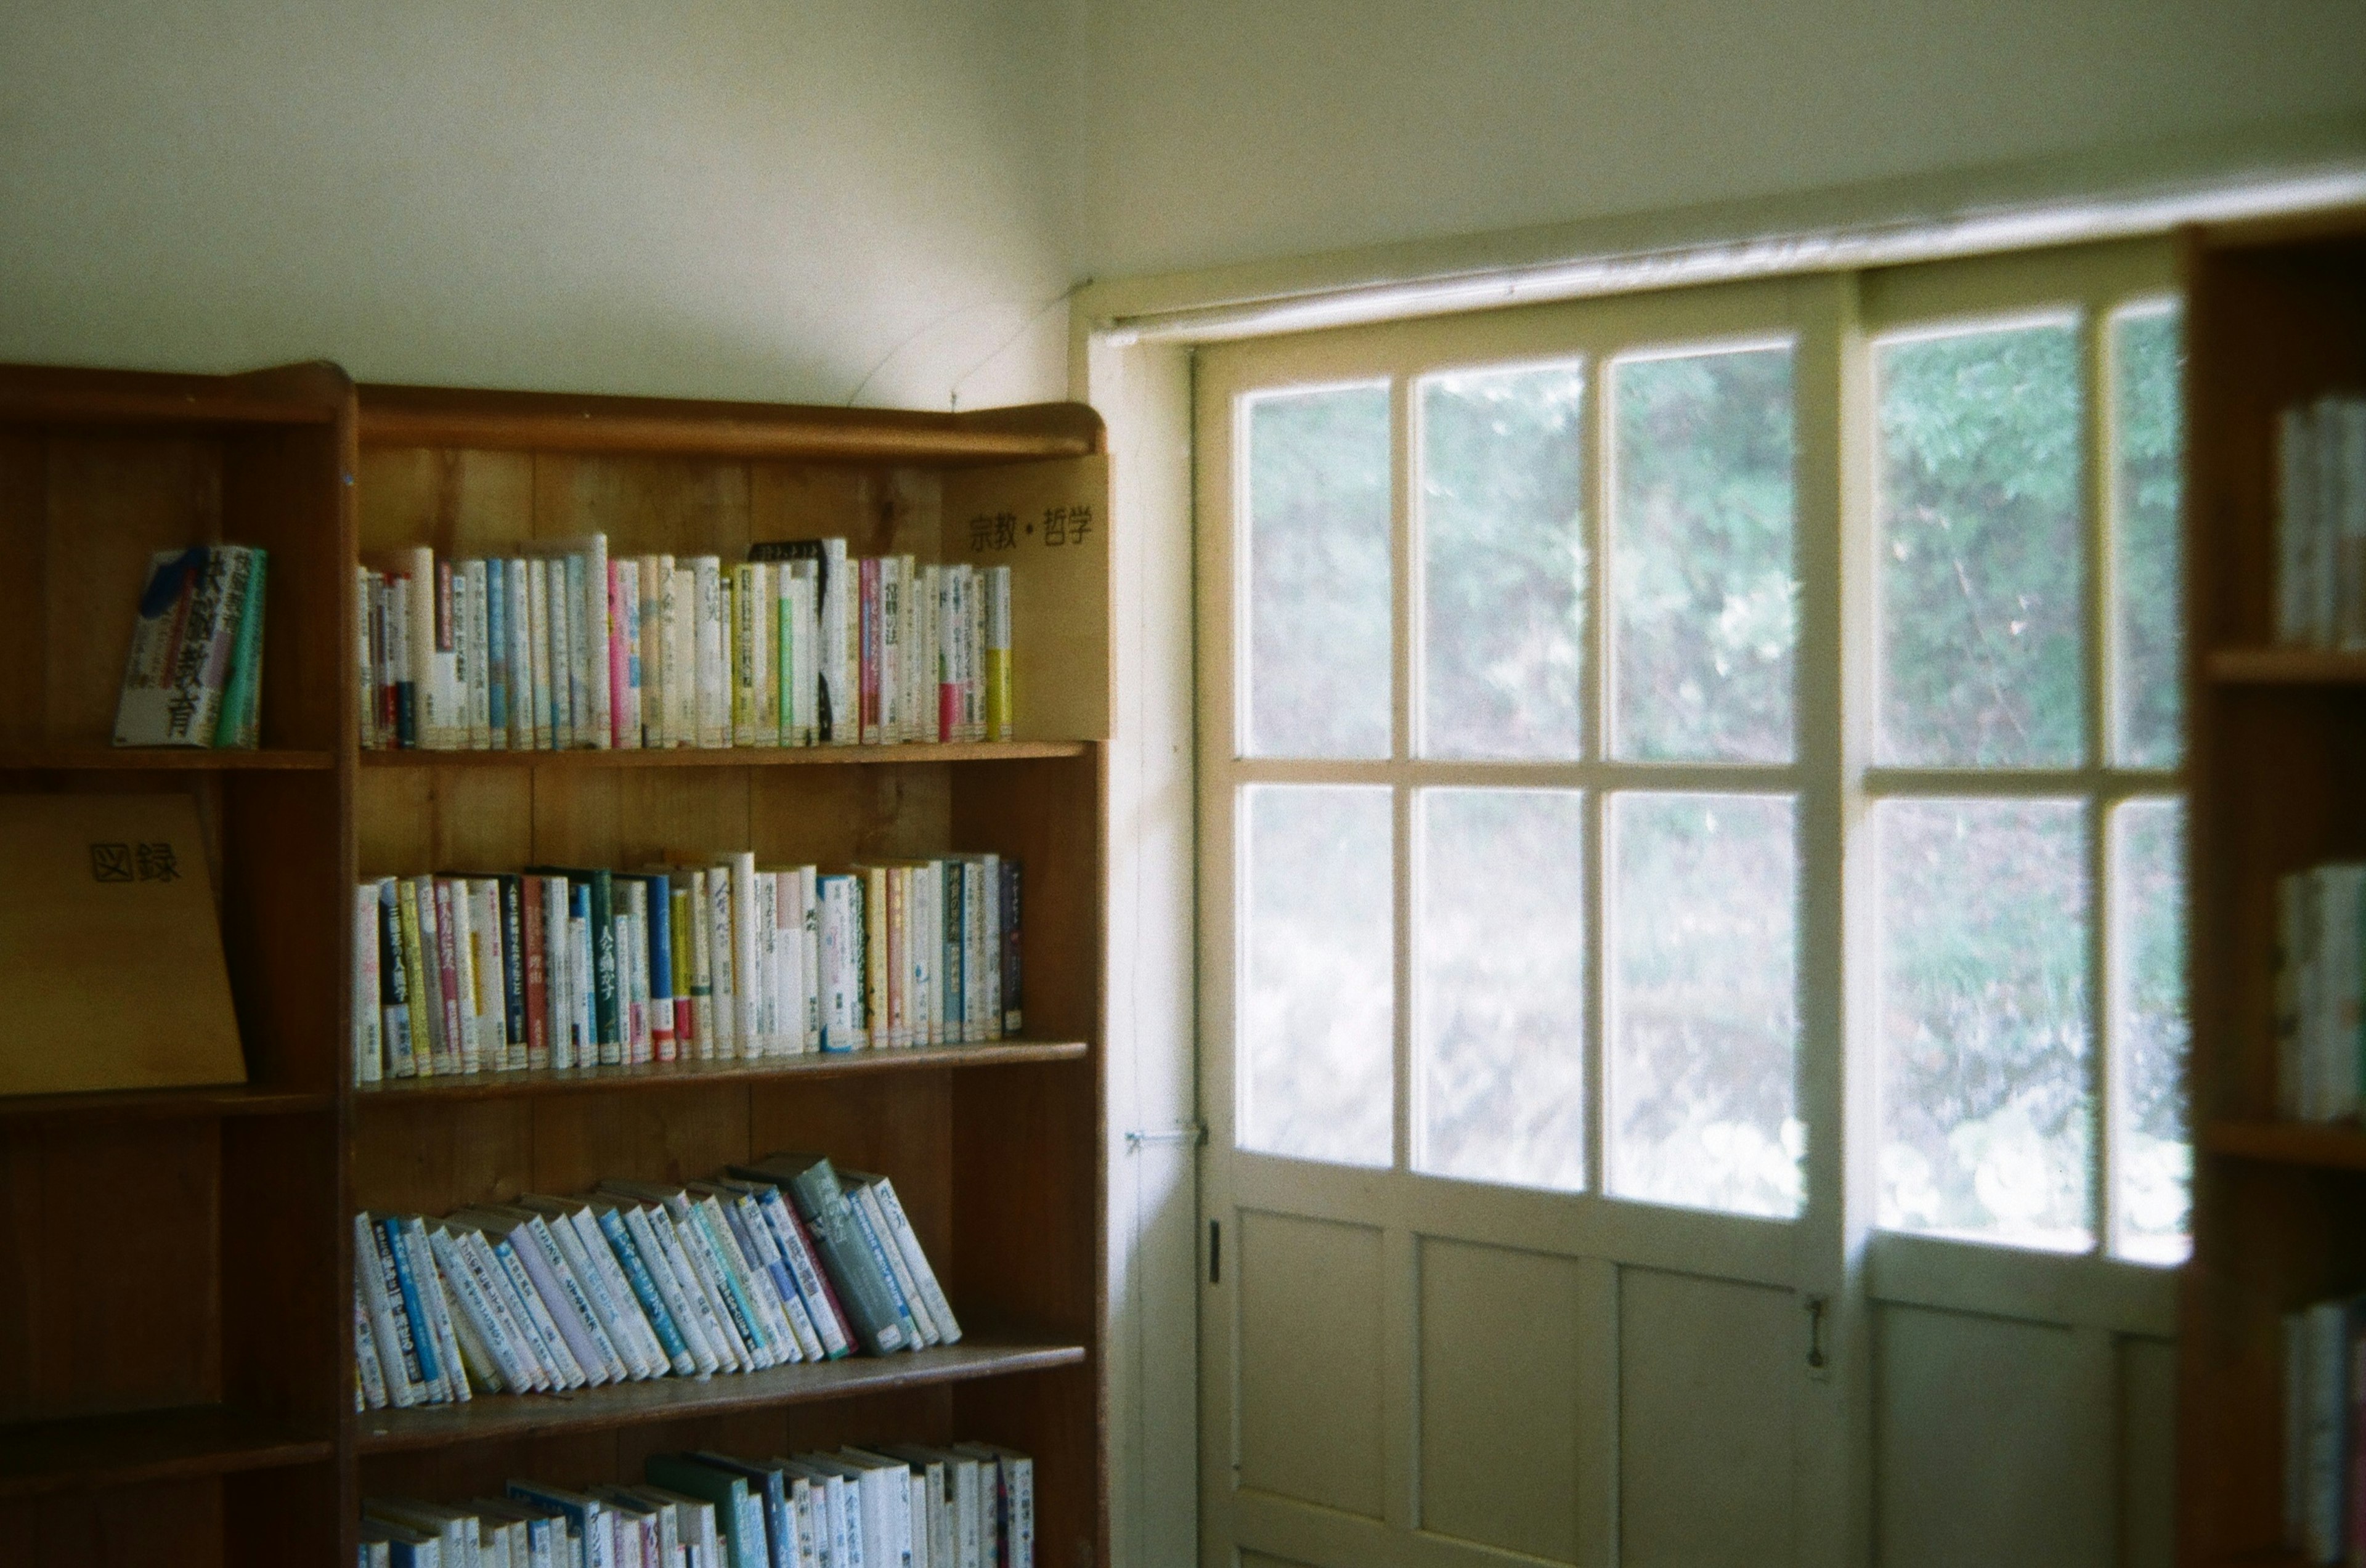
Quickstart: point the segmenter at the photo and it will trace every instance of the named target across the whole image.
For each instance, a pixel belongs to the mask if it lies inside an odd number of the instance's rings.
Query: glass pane
[[[1350,1164],[1388,1166],[1393,1161],[1393,876],[1391,792],[1385,787],[1256,785],[1242,790],[1240,822],[1245,858],[1242,907],[1243,988],[1240,1000],[1241,1147],[1268,1153]]]
[[[1881,890],[1881,1149],[1879,1224],[1890,1228],[1970,1235],[2037,1247],[2079,1249],[2090,1242],[2087,873],[2083,807],[2071,801],[1890,801],[1877,807]]]
[[[2180,802],[2158,800],[2124,804],[2113,814],[2113,925],[2119,952],[2114,1021],[2122,1102],[2117,1151],[2118,1253],[2141,1261],[2180,1263],[2191,1250],[2188,1230],[2191,1156],[2183,1076],[2191,1033],[2184,995],[2183,812]]]
[[[2174,308],[2124,312],[2112,322],[2115,411],[2114,536],[2117,657],[2115,703],[2115,752],[2119,762],[2138,767],[2175,767],[2181,752],[2180,699],[2181,558],[2178,511],[2180,481],[2180,324]]]
[[[1564,1190],[1584,1186],[1583,1014],[1585,986],[1583,795],[1573,791],[1436,789],[1421,794],[1422,896],[1419,937],[1420,1052],[1425,1077],[1419,1168],[1438,1174]]]
[[[1756,1214],[1789,1216],[1799,1213],[1805,1131],[1796,1115],[1796,842],[1793,803],[1787,797],[1621,794],[1612,799],[1614,880],[1608,937],[1615,984],[1610,1040],[1610,1188],[1620,1196]]]
[[[1614,750],[1622,758],[1785,761],[1793,757],[1793,660],[1797,626],[1794,549],[1792,350],[1788,346],[1618,363],[1612,372],[1617,445],[1614,513]]]
[[[1572,758],[1581,750],[1588,555],[1583,519],[1582,453],[1584,378],[1583,366],[1436,376],[1421,381],[1424,637],[1423,753],[1429,756],[1473,758]]]
[[[2080,761],[2083,715],[2080,374],[2077,331],[2066,322],[1892,342],[1879,346],[1881,693],[1878,750],[1882,762],[1903,765],[2061,766]]]
[[[1390,389],[1376,385],[1260,395],[1247,399],[1249,652],[1243,738],[1247,756],[1386,758],[1392,743]]]

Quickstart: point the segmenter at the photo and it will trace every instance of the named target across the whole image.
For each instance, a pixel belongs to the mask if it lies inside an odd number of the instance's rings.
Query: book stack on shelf
[[[997,1042],[1021,1029],[1020,865],[989,852],[823,871],[812,865],[760,869],[743,851],[702,865],[676,860],[634,873],[557,867],[478,876],[383,877],[358,885],[355,944],[357,996],[378,1003],[355,1007],[355,1081],[514,1071],[741,1060],[853,1051]]]
[[[555,543],[522,542],[518,555],[449,560],[424,545],[403,551],[383,570],[357,568],[358,677],[364,748],[493,750],[720,749],[1011,739],[1013,733],[1011,575],[1008,566],[922,563],[910,554],[850,558],[845,537],[759,543],[738,563],[713,554],[611,558],[604,534]]]
[[[356,1409],[469,1402],[476,1393],[545,1393],[659,1378],[740,1372],[958,1343],[963,1331],[888,1177],[835,1169],[824,1156],[781,1153],[686,1187],[615,1179],[577,1198],[521,1195],[517,1203],[473,1206],[437,1219],[377,1213],[355,1215]]]
[[[2287,647],[2366,650],[2366,396],[2327,394],[2308,402],[2284,407],[2277,416],[2276,642]]]
[[[364,1499],[357,1568],[817,1568],[882,1563],[896,1568],[1034,1568],[1034,1461],[1026,1454],[990,1444],[890,1442],[849,1446],[759,1461],[710,1450],[651,1454],[639,1482],[561,1487],[540,1480],[510,1480],[500,1495],[445,1505],[400,1496]]]
[[[2285,1543],[2310,1564],[2343,1564],[2366,1561],[2366,1294],[2319,1302],[2285,1314],[2282,1322]]]
[[[0,694],[0,785],[26,803],[138,798],[175,816],[103,835],[133,895],[205,899],[226,992],[220,1065],[165,1082],[24,1083],[0,1107],[23,1193],[140,1192],[102,1227],[68,1201],[0,1235],[0,1556],[36,1568],[141,1561],[300,1568],[366,1557],[359,1499],[500,1498],[517,1476],[548,1475],[592,1497],[645,1486],[654,1454],[831,1454],[897,1432],[939,1447],[973,1437],[1032,1457],[1035,1529],[1064,1562],[1108,1558],[1101,1369],[1105,755],[1110,723],[1107,469],[1098,419],[1073,405],[950,415],[368,387],[313,365],[230,378],[0,367],[0,521],[28,567],[0,578],[10,678]],[[572,750],[535,748],[533,651],[503,684],[505,747],[524,708],[526,749],[491,752],[491,562],[553,565],[662,557],[715,563],[716,587],[760,563],[803,609],[797,551],[767,558],[765,542],[844,539],[849,613],[860,622],[864,558],[944,579],[957,566],[981,598],[1008,572],[1010,741],[849,746],[862,738],[861,636],[846,692],[851,736],[784,737],[692,748],[696,690],[618,744],[613,646],[603,750],[596,660],[565,664]],[[242,711],[252,745],[113,745],[152,568],[229,537],[268,561],[270,623],[239,698],[235,638],[215,712]],[[485,751],[364,749],[379,687],[359,583],[421,553],[486,569]],[[896,1216],[945,1301],[942,1314],[900,1243],[885,1268],[941,1342],[879,1355],[804,1216],[815,1280],[790,1279],[770,1150],[828,1149],[849,1206]],[[371,1409],[366,1371],[388,1374],[368,1291],[383,1238],[404,1262],[450,1401]],[[596,1251],[575,1217],[613,1212],[644,1272],[660,1246],[683,1313],[715,1313],[715,1376],[648,1359],[659,1328],[604,1228]],[[794,1017],[819,987],[826,878],[837,876],[846,1045]],[[1016,994],[995,950],[1018,926],[1005,883],[1025,867],[1027,1041],[1008,1039]],[[540,957],[544,1043],[573,1071],[506,1071],[535,1037],[511,983]],[[409,1046],[388,1051],[384,886],[390,885]],[[171,993],[161,953],[130,954],[108,998]],[[605,868],[609,902],[596,916],[572,868]],[[569,946],[554,945],[552,890],[564,887]],[[65,864],[97,898],[88,841]],[[406,886],[421,942],[414,965],[401,919]]]
[[[258,742],[267,550],[225,544],[156,553],[150,562],[118,706],[112,743],[119,747],[161,746],[254,749]]]
[[[2366,1134],[2358,1127],[2366,932],[2366,209],[2200,228],[2185,236],[2187,645],[2191,660],[2187,896],[2194,1160],[2191,1259],[2180,1284],[2177,1529],[2179,1561],[2191,1565],[2338,1562],[2355,1534],[2358,1374],[2352,1303],[2366,1288]]]
[[[2361,1069],[2366,1069],[2366,863],[2327,863],[2278,878],[2275,997],[2277,1115],[2288,1120],[2323,1122],[2354,1121],[2360,1111]]]

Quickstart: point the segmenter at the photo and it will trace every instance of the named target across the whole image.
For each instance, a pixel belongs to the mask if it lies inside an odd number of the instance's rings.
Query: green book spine
[[[259,695],[267,552],[258,547],[250,549],[250,571],[214,740],[217,748],[254,749],[259,733]]]

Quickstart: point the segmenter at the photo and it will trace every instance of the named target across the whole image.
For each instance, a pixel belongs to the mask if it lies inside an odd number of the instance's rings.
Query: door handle
[[[1806,1363],[1810,1371],[1820,1374],[1827,1370],[1829,1362],[1823,1346],[1824,1323],[1829,1304],[1828,1298],[1820,1295],[1808,1295],[1803,1299],[1803,1305],[1808,1315],[1809,1339]]]

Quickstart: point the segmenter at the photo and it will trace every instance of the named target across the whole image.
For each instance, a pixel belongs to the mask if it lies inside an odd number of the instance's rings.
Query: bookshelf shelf
[[[2366,1172],[2366,1130],[2277,1120],[2276,936],[2279,876],[2360,853],[2366,749],[2366,654],[2271,646],[2277,592],[2277,424],[2281,410],[2366,383],[2366,208],[2302,219],[2200,227],[2184,235],[2186,644],[2192,662],[2189,684],[2188,970],[2192,1046],[2188,1078],[2195,1129],[2191,1260],[2182,1274],[2177,1353],[2177,1561],[2190,1568],[2298,1564],[2302,1555],[2283,1549],[2285,1477],[2302,1457],[2284,1452],[2284,1314],[2366,1286],[2366,1205],[2359,1202],[2354,1173]]]
[[[1084,1345],[1018,1339],[979,1342],[966,1337],[962,1344],[900,1355],[851,1358],[832,1362],[704,1379],[663,1379],[557,1395],[481,1396],[467,1404],[373,1412],[362,1418],[359,1446],[363,1453],[381,1453],[467,1442],[579,1433],[652,1422],[941,1385],[958,1382],[1053,1370],[1083,1363],[1088,1354]]]
[[[2221,1122],[2204,1129],[2201,1145],[2206,1152],[2258,1161],[2329,1169],[2366,1172],[2366,1132],[2354,1125],[2296,1123],[2270,1121]]]
[[[18,1498],[49,1493],[179,1481],[318,1462],[333,1457],[336,1446],[328,1438],[305,1438],[262,1416],[227,1405],[208,1404],[0,1426],[0,1497]]]
[[[0,747],[0,771],[120,772],[207,773],[211,772],[331,772],[337,763],[333,754],[326,750],[276,749],[199,749],[179,750],[86,746]]]
[[[2366,653],[2310,649],[2248,648],[2221,649],[2210,654],[2204,664],[2204,676],[2214,683],[2231,685],[2366,685]]]
[[[1088,742],[1056,740],[771,748],[631,750],[544,751],[460,751],[417,750],[367,750],[360,753],[365,769],[469,768],[528,768],[561,772],[678,768],[715,768],[1001,761],[1067,758],[1082,755],[1088,750]]]
[[[855,1075],[893,1074],[1076,1060],[1090,1050],[1085,1043],[1003,1042],[947,1047],[874,1050],[749,1061],[697,1061],[642,1066],[508,1072],[443,1077],[395,1079],[356,1088],[353,1100],[357,1109],[448,1101],[578,1093],[659,1089],[703,1084],[807,1080]]]
[[[68,1094],[0,1096],[0,1122],[77,1119],[153,1122],[181,1119],[269,1117],[313,1114],[332,1110],[337,1102],[332,1093],[273,1089],[244,1084],[150,1090],[123,1090]]]

